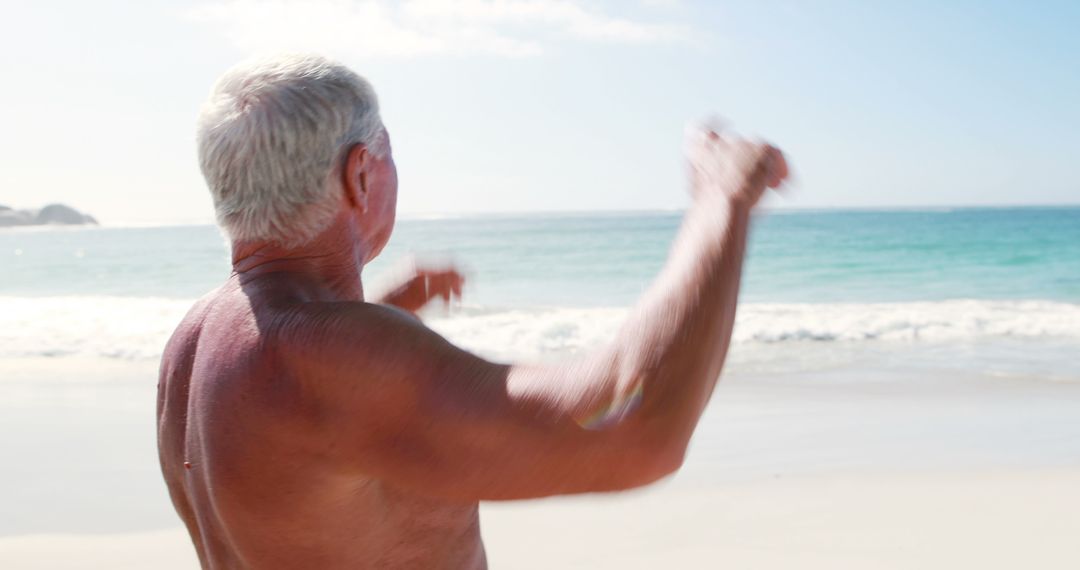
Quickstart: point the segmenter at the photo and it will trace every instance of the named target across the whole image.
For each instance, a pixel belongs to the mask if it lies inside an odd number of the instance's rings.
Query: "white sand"
[[[813,477],[725,485],[696,493],[672,484],[620,497],[595,497],[485,506],[482,521],[492,569],[587,569],[720,568],[760,569],[821,568],[1074,569],[1080,565],[1080,469],[1036,472],[916,475],[901,477]],[[186,569],[198,566],[184,530],[177,529],[157,532],[101,535],[38,535],[0,538],[0,567],[7,569]]]
[[[135,570],[165,570],[198,568],[198,560],[183,527],[161,531],[98,535],[92,534],[41,534],[0,538],[0,567],[12,570],[96,569]]]
[[[911,568],[915,569],[1080,568],[1080,383],[1020,378],[958,377],[887,367],[725,379],[699,431],[683,471],[675,478],[643,491],[620,495],[483,505],[482,527],[493,569],[610,568]],[[0,453],[7,463],[0,473],[0,569],[178,569],[198,566],[188,539],[171,509],[157,470],[154,442],[154,365],[26,364],[0,380]]]
[[[484,528],[493,568],[535,569],[554,568],[737,568],[741,569],[850,568],[964,569],[969,568],[1080,568],[1080,470],[1052,472],[993,474],[944,474],[913,476],[804,478],[724,485],[697,494],[665,489],[622,501],[559,502],[536,507],[496,506],[485,510]]]

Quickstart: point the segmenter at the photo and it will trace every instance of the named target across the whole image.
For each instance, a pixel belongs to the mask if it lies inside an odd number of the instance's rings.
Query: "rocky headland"
[[[83,225],[88,224],[95,225],[99,224],[92,216],[80,212],[72,207],[62,204],[51,204],[39,209],[14,209],[0,204],[0,228],[8,227],[44,225]]]

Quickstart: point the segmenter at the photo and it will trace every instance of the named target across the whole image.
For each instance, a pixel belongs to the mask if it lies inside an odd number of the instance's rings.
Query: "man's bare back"
[[[311,416],[297,407],[316,404],[304,399],[302,383],[292,372],[287,353],[274,345],[281,339],[271,324],[290,311],[288,300],[274,293],[247,295],[235,278],[193,308],[168,344],[163,361],[158,409],[161,462],[172,499],[193,537],[205,568],[485,568],[476,501],[449,501],[412,494],[328,460],[339,441],[321,437],[305,424]]]
[[[690,438],[719,375],[731,335],[750,211],[766,187],[780,185],[788,171],[777,149],[702,130],[689,153],[694,199],[666,267],[610,345],[573,362],[548,367],[492,363],[458,348],[424,326],[413,314],[431,300],[459,295],[462,281],[456,271],[420,271],[377,302],[366,302],[361,277],[362,268],[381,251],[392,231],[397,187],[396,170],[388,152],[373,152],[375,143],[347,143],[329,177],[324,204],[334,206],[333,217],[300,243],[283,244],[289,236],[262,239],[240,223],[253,218],[227,199],[237,186],[233,173],[220,176],[203,162],[218,208],[248,216],[226,227],[233,235],[233,276],[191,310],[167,344],[162,363],[158,405],[160,462],[175,507],[188,528],[204,568],[485,568],[486,564],[479,529],[477,502],[620,490],[648,484],[679,469]],[[328,73],[335,88],[356,83],[344,68],[308,70],[314,61],[301,61],[294,78],[310,91],[322,88]],[[227,97],[247,105],[265,95],[262,91]],[[338,92],[327,91],[309,108],[314,115]],[[209,134],[209,154],[230,148]],[[267,76],[278,82],[293,70],[273,68]],[[225,89],[269,86],[248,79]],[[222,179],[235,186],[216,188]]]

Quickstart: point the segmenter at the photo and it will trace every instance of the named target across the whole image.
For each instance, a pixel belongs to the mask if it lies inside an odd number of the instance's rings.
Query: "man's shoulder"
[[[177,325],[166,345],[165,357],[173,356],[178,352],[184,352],[192,350],[203,330],[207,319],[211,314],[219,300],[225,295],[221,287],[206,294],[195,302]]]
[[[343,341],[351,342],[361,338],[375,344],[388,340],[396,334],[424,326],[415,316],[405,311],[389,306],[358,301],[334,301],[330,302],[305,302],[275,309],[275,322],[273,327],[279,342],[306,342],[314,337],[326,342]]]
[[[196,361],[215,360],[223,358],[236,360],[240,353],[257,346],[266,335],[268,318],[260,319],[257,313],[257,307],[227,283],[223,286],[208,293],[196,301],[177,325],[165,346],[162,358],[162,374],[166,374],[169,369],[186,364],[191,367]]]
[[[162,358],[162,373],[166,374],[169,368],[179,362],[191,359],[198,341],[204,319],[212,304],[215,291],[199,299],[188,311],[177,325],[164,347]]]
[[[323,384],[338,385],[345,378],[370,380],[396,377],[423,363],[434,364],[444,355],[449,344],[410,313],[390,306],[361,302],[312,302],[299,304],[279,313],[270,343],[277,358],[304,378]]]
[[[162,361],[162,374],[186,364],[219,377],[227,369],[246,377],[274,376],[282,379],[289,378],[304,384],[331,380],[336,384],[342,374],[366,376],[365,370],[385,369],[389,364],[402,359],[405,353],[415,362],[438,352],[425,349],[442,340],[410,313],[388,306],[357,301],[269,301],[224,286],[198,300],[178,326],[168,343]]]

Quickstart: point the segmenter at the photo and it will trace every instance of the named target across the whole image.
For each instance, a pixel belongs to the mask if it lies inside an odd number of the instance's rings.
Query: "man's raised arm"
[[[312,436],[324,442],[341,469],[428,494],[465,500],[506,499],[631,488],[651,482],[678,469],[690,438],[718,378],[731,337],[750,212],[766,187],[780,185],[788,171],[781,153],[770,146],[724,138],[707,130],[689,149],[694,203],[687,214],[667,263],[654,285],[638,304],[610,346],[576,362],[557,366],[510,366],[491,363],[455,347],[413,319],[374,304],[313,304],[280,333],[287,337],[302,333],[306,342],[282,345],[307,347],[287,355],[295,376],[304,378],[303,392],[313,398]]]

